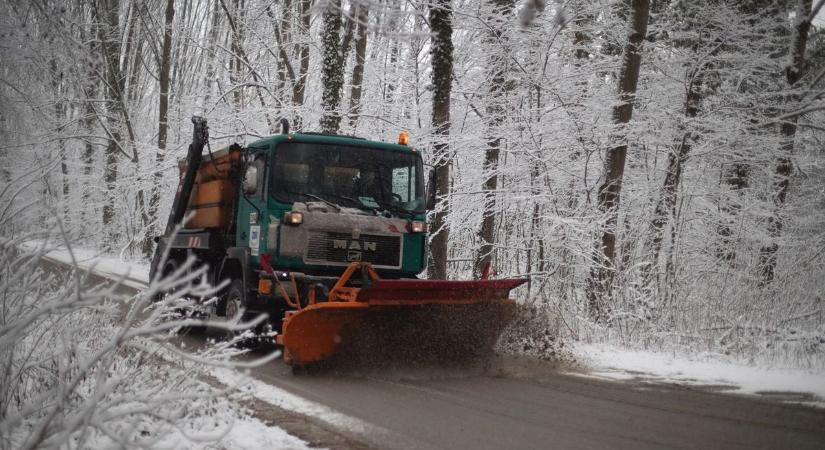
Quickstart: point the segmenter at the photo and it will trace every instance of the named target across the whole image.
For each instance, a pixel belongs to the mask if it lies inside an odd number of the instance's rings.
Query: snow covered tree
[[[617,128],[606,154],[603,179],[598,191],[598,210],[607,216],[596,250],[588,295],[588,302],[590,313],[594,318],[603,319],[606,313],[605,297],[609,295],[612,282],[612,274],[616,253],[616,232],[628,143],[625,131],[622,126],[631,122],[641,63],[642,45],[646,37],[650,7],[649,0],[632,0],[630,7],[630,27],[623,53],[623,62],[619,73],[618,88],[619,103],[614,107],[612,119]]]
[[[327,0],[323,11],[322,47],[323,51],[322,74],[322,82],[323,88],[322,103],[323,115],[320,122],[321,128],[326,133],[337,133],[340,127],[341,115],[339,110],[344,79],[344,70],[342,66],[342,45],[340,41],[340,34],[342,23],[341,0]]]
[[[431,261],[429,268],[431,279],[447,279],[447,259],[450,229],[446,224],[446,218],[449,212],[449,203],[451,158],[448,140],[450,135],[450,107],[453,72],[452,11],[452,0],[433,0],[429,8],[429,15],[431,34],[431,55],[433,94],[432,105],[432,125],[435,135],[434,153],[436,176],[435,186],[436,194],[441,200],[432,223],[433,234],[430,245]]]

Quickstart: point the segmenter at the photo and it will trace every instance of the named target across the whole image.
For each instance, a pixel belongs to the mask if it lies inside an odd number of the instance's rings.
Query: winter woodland
[[[431,215],[430,278],[477,278],[488,264],[498,276],[528,276],[531,282],[516,294],[546,326],[527,327],[563,339],[721,355],[752,362],[821,369],[825,363],[825,28],[823,0],[571,0],[563,2],[496,0],[5,0],[0,3],[0,236],[19,240],[33,232],[63,229],[72,243],[133,259],[148,259],[153,249],[152,237],[162,231],[178,180],[177,161],[184,155],[191,136],[191,115],[208,117],[213,150],[235,142],[246,144],[280,131],[279,119],[288,118],[292,131],[323,131],[393,142],[403,130],[436,171],[437,208]],[[0,280],[5,290],[21,289],[10,277],[16,268],[5,265]]]

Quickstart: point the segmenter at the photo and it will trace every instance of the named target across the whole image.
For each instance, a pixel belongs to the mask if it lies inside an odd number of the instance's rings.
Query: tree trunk
[[[160,196],[160,190],[162,183],[162,167],[164,162],[167,144],[168,126],[168,113],[171,59],[172,37],[172,31],[174,16],[174,0],[166,0],[165,21],[159,79],[159,88],[158,147],[155,157],[155,170],[153,174],[153,181],[149,206],[149,227],[143,241],[143,255],[151,258],[153,237],[157,228],[157,213]]]
[[[761,272],[761,284],[768,284],[772,282],[775,276],[776,262],[776,254],[779,248],[778,240],[781,236],[783,227],[782,210],[786,202],[790,179],[793,171],[793,167],[791,159],[794,153],[797,124],[797,115],[781,123],[781,135],[782,139],[779,150],[779,157],[775,168],[774,179],[774,211],[768,222],[768,232],[773,242],[762,247],[760,252]],[[789,90],[793,90],[805,73],[806,65],[805,56],[811,22],[812,0],[799,0],[795,17],[795,21],[791,46],[791,63],[786,69],[786,79]],[[798,100],[798,95],[791,93],[788,101],[793,102]]]
[[[52,90],[54,94],[54,121],[57,125],[56,129],[58,150],[62,179],[62,194],[61,201],[63,221],[68,224],[70,215],[69,200],[70,189],[68,168],[66,154],[66,143],[62,136],[64,130],[63,125],[68,120],[67,101],[62,70],[59,69],[56,62],[53,58],[50,62],[50,73],[52,80]]]
[[[309,44],[305,42],[301,44],[296,44],[296,53],[299,59],[299,70],[294,83],[293,88],[292,105],[296,109],[294,129],[299,132],[303,126],[303,118],[300,113],[300,110],[303,106],[305,95],[310,58],[309,49]],[[301,32],[305,35],[309,35],[311,24],[311,14],[312,0],[301,0],[299,12],[301,20]]]
[[[220,0],[228,19],[231,30],[231,46],[232,56],[230,62],[230,76],[231,88],[233,92],[232,98],[236,113],[239,113],[244,108],[243,88],[239,86],[242,80],[243,62],[243,43],[244,39],[243,30],[243,24],[235,20],[242,16],[244,5],[244,0],[233,0],[233,8],[231,12],[227,7],[224,0]]]
[[[613,277],[616,243],[616,227],[627,149],[627,143],[625,137],[615,136],[613,145],[607,152],[604,165],[604,182],[600,185],[598,195],[598,211],[607,216],[603,230],[594,255],[593,266],[588,283],[587,295],[589,312],[595,320],[605,319],[606,309],[604,298],[608,296]],[[649,0],[632,0],[630,15],[631,28],[624,50],[623,61],[619,76],[619,104],[613,108],[613,123],[620,126],[629,123],[632,118],[633,106],[640,70],[642,44],[646,36],[649,13]]]
[[[240,112],[244,107],[243,91],[245,86],[244,79],[244,71],[248,70],[256,84],[254,89],[271,133],[275,133],[275,124],[267,111],[267,107],[261,91],[260,85],[262,78],[251,64],[244,50],[245,30],[244,20],[245,12],[244,0],[234,0],[234,11],[230,11],[223,0],[219,0],[225,12],[231,31],[232,41],[231,45],[233,56],[230,62],[230,80],[232,84],[233,96],[236,112]]]
[[[208,37],[206,50],[207,54],[207,67],[205,72],[204,87],[205,92],[204,97],[203,107],[208,108],[212,106],[207,104],[210,102],[213,88],[217,72],[217,65],[216,61],[219,29],[220,25],[220,4],[215,2],[212,9],[211,16],[211,20]]]
[[[507,83],[507,73],[509,53],[508,38],[506,34],[508,20],[514,8],[514,0],[492,0],[492,16],[489,21],[491,25],[487,41],[490,51],[488,60],[487,85],[486,130],[489,134],[483,169],[484,179],[482,190],[484,194],[484,204],[482,212],[482,224],[479,232],[480,246],[475,258],[474,274],[476,278],[490,273],[496,240],[495,232],[496,214],[496,200],[498,185],[499,156],[502,140],[502,132],[501,127],[505,120],[507,96],[510,89]]]
[[[355,55],[355,62],[352,73],[349,115],[349,123],[354,135],[356,130],[361,108],[361,101],[362,89],[368,33],[367,34],[368,16],[369,10],[367,4],[362,4],[358,10],[356,30]]]
[[[106,97],[110,112],[107,116],[107,127],[110,135],[105,151],[104,180],[107,192],[102,217],[105,233],[109,239],[107,246],[113,243],[118,234],[114,225],[115,205],[118,174],[118,154],[120,150],[121,140],[120,125],[116,117],[123,115],[121,97],[124,83],[120,67],[120,53],[119,0],[99,0],[93,4],[94,21],[98,24],[98,33],[106,71],[107,93]]]
[[[451,0],[434,0],[429,6],[429,17],[432,34],[431,53],[433,96],[433,107],[432,122],[435,138],[434,148],[436,177],[436,194],[441,200],[441,207],[435,215],[432,228],[435,233],[430,242],[431,260],[429,265],[430,279],[447,279],[447,261],[449,229],[446,225],[446,218],[449,211],[448,197],[450,186],[450,177],[451,157],[449,153],[450,109],[451,86],[453,70],[453,49],[451,15]]]
[[[658,272],[658,266],[661,254],[661,249],[664,238],[664,228],[673,216],[673,211],[677,200],[679,186],[684,165],[694,142],[698,137],[697,133],[683,130],[689,125],[683,122],[682,127],[683,131],[682,136],[674,145],[674,150],[668,154],[668,162],[665,178],[660,190],[661,195],[656,204],[650,226],[651,234],[648,251],[644,253],[651,256],[651,261],[643,270],[643,284],[646,288],[650,287],[653,281],[653,275]],[[701,91],[708,66],[707,59],[695,67],[688,75],[684,111],[685,122],[695,118],[699,111],[703,98]],[[708,56],[715,56],[721,47],[721,43],[715,43],[716,47],[712,50]],[[693,46],[693,54],[697,53],[698,43]]]
[[[323,49],[322,72],[322,103],[323,115],[320,121],[321,129],[327,133],[337,133],[340,127],[341,114],[339,110],[341,93],[343,85],[343,69],[341,65],[341,56],[340,31],[342,26],[341,7],[341,0],[329,0],[327,7],[323,14],[322,45]]]

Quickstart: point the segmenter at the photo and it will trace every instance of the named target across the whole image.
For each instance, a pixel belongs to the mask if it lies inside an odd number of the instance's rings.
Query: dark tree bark
[[[435,143],[434,147],[436,178],[436,194],[442,203],[441,208],[435,215],[432,228],[435,233],[430,242],[431,259],[429,267],[430,279],[447,279],[447,261],[449,229],[446,225],[446,219],[449,209],[448,197],[450,186],[450,177],[451,159],[448,142],[450,130],[450,102],[453,65],[452,18],[451,0],[434,0],[429,6],[429,17],[432,34],[431,43],[431,53],[433,96],[433,106],[432,123],[435,133]]]
[[[341,0],[330,0],[323,15],[322,46],[323,50],[322,69],[322,103],[323,115],[320,121],[321,129],[327,133],[337,133],[340,127],[341,115],[339,110],[341,93],[343,86],[343,69],[341,65],[341,59],[342,50],[340,40],[340,33],[342,25]]]
[[[103,211],[102,221],[109,237],[114,238],[117,234],[113,225],[115,212],[115,193],[118,176],[118,155],[120,151],[121,139],[120,124],[116,117],[123,114],[121,101],[125,80],[121,73],[120,62],[120,53],[121,33],[119,23],[119,0],[97,0],[93,5],[93,19],[98,25],[98,37],[101,45],[106,75],[105,80],[107,84],[106,95],[111,112],[107,116],[106,125],[108,129],[109,139],[105,151],[104,181],[107,191]]]
[[[508,39],[506,32],[508,20],[513,11],[515,2],[511,0],[491,0],[492,8],[490,20],[491,27],[487,40],[490,52],[488,59],[487,85],[486,130],[489,134],[483,169],[485,178],[482,187],[484,194],[484,205],[482,213],[482,223],[479,232],[480,247],[476,255],[474,265],[474,274],[476,278],[490,272],[496,240],[495,232],[496,218],[496,200],[498,184],[499,155],[502,143],[501,126],[505,120],[506,110],[506,98],[510,89],[506,76],[509,56]]]
[[[70,215],[69,203],[70,185],[70,181],[66,153],[66,145],[65,140],[60,137],[63,133],[65,123],[68,119],[68,109],[62,70],[59,68],[56,60],[52,59],[50,62],[50,67],[52,83],[52,90],[54,94],[54,120],[57,125],[56,130],[58,150],[62,179],[62,197],[61,197],[63,221],[68,223]]]
[[[233,55],[230,61],[230,81],[232,85],[233,93],[233,101],[236,112],[240,112],[244,108],[243,88],[239,87],[242,81],[244,68],[243,57],[243,50],[244,32],[242,23],[238,23],[236,19],[240,17],[244,10],[244,0],[233,0],[233,8],[231,12],[226,5],[225,0],[220,0],[230,25],[231,31],[231,50]]]
[[[769,284],[774,280],[777,261],[776,257],[783,228],[782,210],[786,201],[791,177],[793,170],[792,159],[794,152],[798,117],[794,116],[782,122],[780,131],[782,139],[779,150],[779,154],[774,173],[774,211],[768,222],[768,232],[772,240],[770,244],[763,246],[760,251],[761,273],[761,284]],[[794,89],[806,71],[806,51],[811,23],[812,0],[799,0],[790,48],[791,54],[791,63],[785,70],[786,81],[789,89]],[[792,93],[789,97],[789,103],[799,100],[798,96]]]
[[[349,116],[349,122],[354,134],[356,129],[361,109],[361,104],[362,88],[365,65],[366,50],[368,37],[367,28],[369,17],[369,11],[367,3],[359,6],[355,33],[356,37],[355,48],[355,63],[353,67],[351,84]]]
[[[695,118],[699,112],[704,97],[702,91],[705,76],[709,66],[708,58],[715,56],[721,48],[722,44],[717,41],[704,60],[698,62],[688,74],[686,82],[686,90],[684,106],[684,121],[679,125],[682,130],[681,137],[674,143],[672,151],[668,155],[667,167],[664,181],[660,190],[660,197],[656,204],[650,226],[651,236],[647,253],[651,259],[649,263],[643,270],[643,284],[647,289],[651,286],[658,267],[664,235],[665,227],[674,215],[674,210],[678,196],[678,191],[684,165],[687,160],[693,144],[699,137],[695,131],[685,130],[688,121]],[[700,44],[696,41],[693,45],[693,54],[697,54]]]
[[[598,201],[598,210],[607,217],[601,237],[597,245],[587,291],[588,306],[591,316],[597,320],[604,320],[606,312],[605,298],[609,295],[610,286],[612,282],[616,252],[616,228],[627,149],[627,143],[624,137],[614,137],[615,144],[607,151],[604,166],[604,182],[599,186]],[[649,0],[631,0],[630,17],[631,29],[624,49],[622,65],[619,76],[618,92],[620,102],[613,110],[613,123],[620,126],[631,122],[641,62],[642,45],[646,35],[649,16]]]
[[[294,127],[296,131],[300,131],[303,126],[303,118],[297,113],[303,105],[305,97],[305,92],[310,59],[309,44],[305,42],[301,44],[296,44],[296,51],[299,61],[299,69],[294,82],[293,89],[292,103],[296,110],[296,114]],[[299,11],[301,22],[302,33],[308,35],[310,30],[311,22],[311,14],[312,0],[302,0],[299,4]]]
[[[230,11],[224,0],[219,0],[226,15],[231,30],[232,40],[232,58],[230,62],[230,79],[232,83],[233,95],[236,111],[241,111],[244,106],[243,94],[244,86],[244,72],[248,70],[256,84],[254,89],[271,133],[276,131],[275,123],[266,110],[267,106],[259,85],[263,79],[252,66],[247,56],[244,48],[245,30],[243,23],[245,12],[245,5],[243,0],[234,0],[234,11]]]
[[[171,57],[173,23],[174,19],[174,0],[167,0],[166,5],[161,59],[160,63],[159,86],[158,147],[155,157],[155,170],[153,174],[153,181],[149,206],[149,227],[143,242],[143,254],[147,257],[151,257],[153,237],[156,230],[157,212],[160,199],[160,188],[162,184],[162,167],[164,162],[167,144],[168,126],[168,115]]]
[[[220,11],[221,7],[219,3],[215,2],[210,14],[211,18],[206,50],[207,54],[207,59],[204,83],[204,106],[207,106],[212,96],[213,84],[215,81],[217,70],[217,65],[216,61],[219,29],[221,16]]]

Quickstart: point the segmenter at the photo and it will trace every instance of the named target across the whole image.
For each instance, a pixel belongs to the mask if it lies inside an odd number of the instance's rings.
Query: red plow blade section
[[[495,302],[509,301],[509,291],[528,281],[524,279],[506,279],[502,280],[447,281],[435,280],[380,280],[369,287],[362,289],[358,295],[358,301],[367,302],[371,304],[461,304]]]
[[[379,280],[359,291],[354,301],[332,301],[317,303],[287,316],[279,342],[284,346],[285,360],[293,365],[305,365],[331,358],[370,364],[394,359],[407,362],[414,360],[450,360],[480,356],[491,351],[499,335],[512,318],[516,303],[509,299],[509,291],[527,281],[519,279],[503,280],[455,281],[415,280]]]

